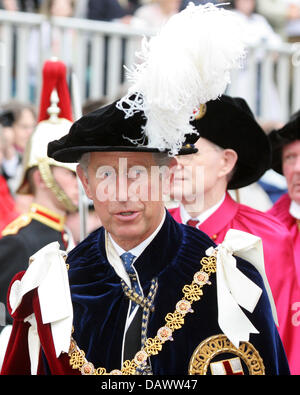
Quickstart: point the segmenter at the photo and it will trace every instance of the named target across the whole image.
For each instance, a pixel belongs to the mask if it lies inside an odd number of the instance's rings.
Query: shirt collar
[[[198,220],[200,224],[202,223],[208,218],[221,206],[225,199],[226,194],[225,192],[221,200],[211,207],[203,212],[198,216],[194,218],[191,218],[190,216],[183,205],[181,203],[180,206],[180,213],[182,221],[182,223],[186,224],[190,219],[197,220]]]
[[[126,251],[115,242],[109,232],[108,234],[109,236],[111,241],[119,256],[126,252],[129,252],[135,256],[135,260],[140,256],[145,249],[151,242],[155,237],[160,230],[165,220],[166,214],[165,210],[164,213],[162,220],[159,225],[156,229],[150,236],[137,246],[128,251]]]

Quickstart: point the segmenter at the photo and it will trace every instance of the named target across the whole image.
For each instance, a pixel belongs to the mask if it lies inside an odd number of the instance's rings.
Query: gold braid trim
[[[73,369],[79,369],[82,375],[132,375],[136,374],[136,369],[140,366],[144,365],[149,357],[153,355],[157,355],[162,349],[164,343],[169,340],[173,340],[172,333],[176,330],[180,329],[184,324],[185,315],[189,312],[194,312],[191,308],[192,303],[200,300],[203,294],[202,287],[206,284],[211,284],[209,280],[210,275],[216,272],[216,256],[203,257],[200,262],[202,269],[194,274],[193,282],[189,285],[185,285],[182,290],[184,297],[177,303],[173,313],[168,313],[165,318],[165,326],[158,329],[156,337],[146,339],[143,348],[136,353],[135,357],[131,360],[126,360],[123,364],[121,370],[115,369],[108,373],[105,368],[95,368],[93,364],[85,359],[85,353],[78,347],[72,336],[68,355],[70,358],[70,364]]]

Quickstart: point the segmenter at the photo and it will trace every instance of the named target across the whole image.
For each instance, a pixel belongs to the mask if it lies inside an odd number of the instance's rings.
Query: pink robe
[[[272,291],[277,310],[279,323],[279,331],[287,356],[292,374],[300,374],[300,326],[295,325],[297,318],[295,308],[300,302],[300,291],[296,277],[296,273],[294,260],[292,239],[286,227],[275,218],[268,214],[238,203],[233,200],[227,192],[224,203],[207,219],[198,228],[208,235],[218,244],[222,242],[228,230],[232,228],[247,232],[261,237],[263,244],[266,272]],[[174,208],[169,210],[174,219],[181,223],[180,208]]]
[[[284,194],[274,205],[268,212],[269,213],[274,216],[279,220],[287,227],[291,234],[293,240],[294,248],[294,255],[298,280],[300,285],[300,231],[299,233],[300,226],[299,221],[290,215],[289,211],[291,200],[288,194]]]

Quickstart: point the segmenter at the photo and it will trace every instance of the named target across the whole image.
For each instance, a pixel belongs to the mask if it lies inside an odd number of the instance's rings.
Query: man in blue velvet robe
[[[236,348],[222,331],[218,321],[218,303],[215,265],[210,260],[211,270],[207,269],[205,258],[210,247],[216,247],[209,237],[197,229],[177,223],[165,210],[162,195],[164,188],[161,177],[154,182],[149,173],[163,160],[165,165],[172,166],[172,158],[144,144],[137,147],[133,140],[138,138],[145,117],[139,111],[127,120],[114,103],[85,116],[75,123],[66,137],[49,144],[48,155],[60,161],[79,162],[77,170],[88,197],[92,199],[103,226],[91,234],[70,253],[67,259],[74,314],[74,330],[73,337],[88,362],[88,373],[99,368],[105,368],[107,372],[167,374],[288,374],[289,370],[283,348],[274,322],[268,297],[262,277],[254,267],[246,261],[236,257],[238,269],[262,290],[260,297],[253,312],[242,311],[255,328],[249,335],[249,342],[240,342]],[[121,258],[123,254],[134,257],[128,272]],[[191,144],[181,149],[181,155],[195,151]],[[186,143],[193,143],[191,135]],[[148,198],[158,195],[158,199]]]

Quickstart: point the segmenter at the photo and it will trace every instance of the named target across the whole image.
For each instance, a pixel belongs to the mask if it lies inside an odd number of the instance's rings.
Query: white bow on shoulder
[[[278,325],[277,313],[271,290],[268,281],[265,271],[262,240],[258,237],[248,233],[234,229],[230,229],[227,233],[223,242],[215,248],[212,247],[206,251],[207,255],[216,255],[217,263],[216,279],[217,283],[218,319],[219,326],[223,332],[234,345],[238,348],[241,341],[248,341],[251,333],[259,333],[242,310],[241,307],[252,313],[256,306],[262,293],[262,289],[258,286],[238,269],[236,265],[236,260],[233,255],[245,259],[257,269],[262,278],[270,301],[274,322]]]

